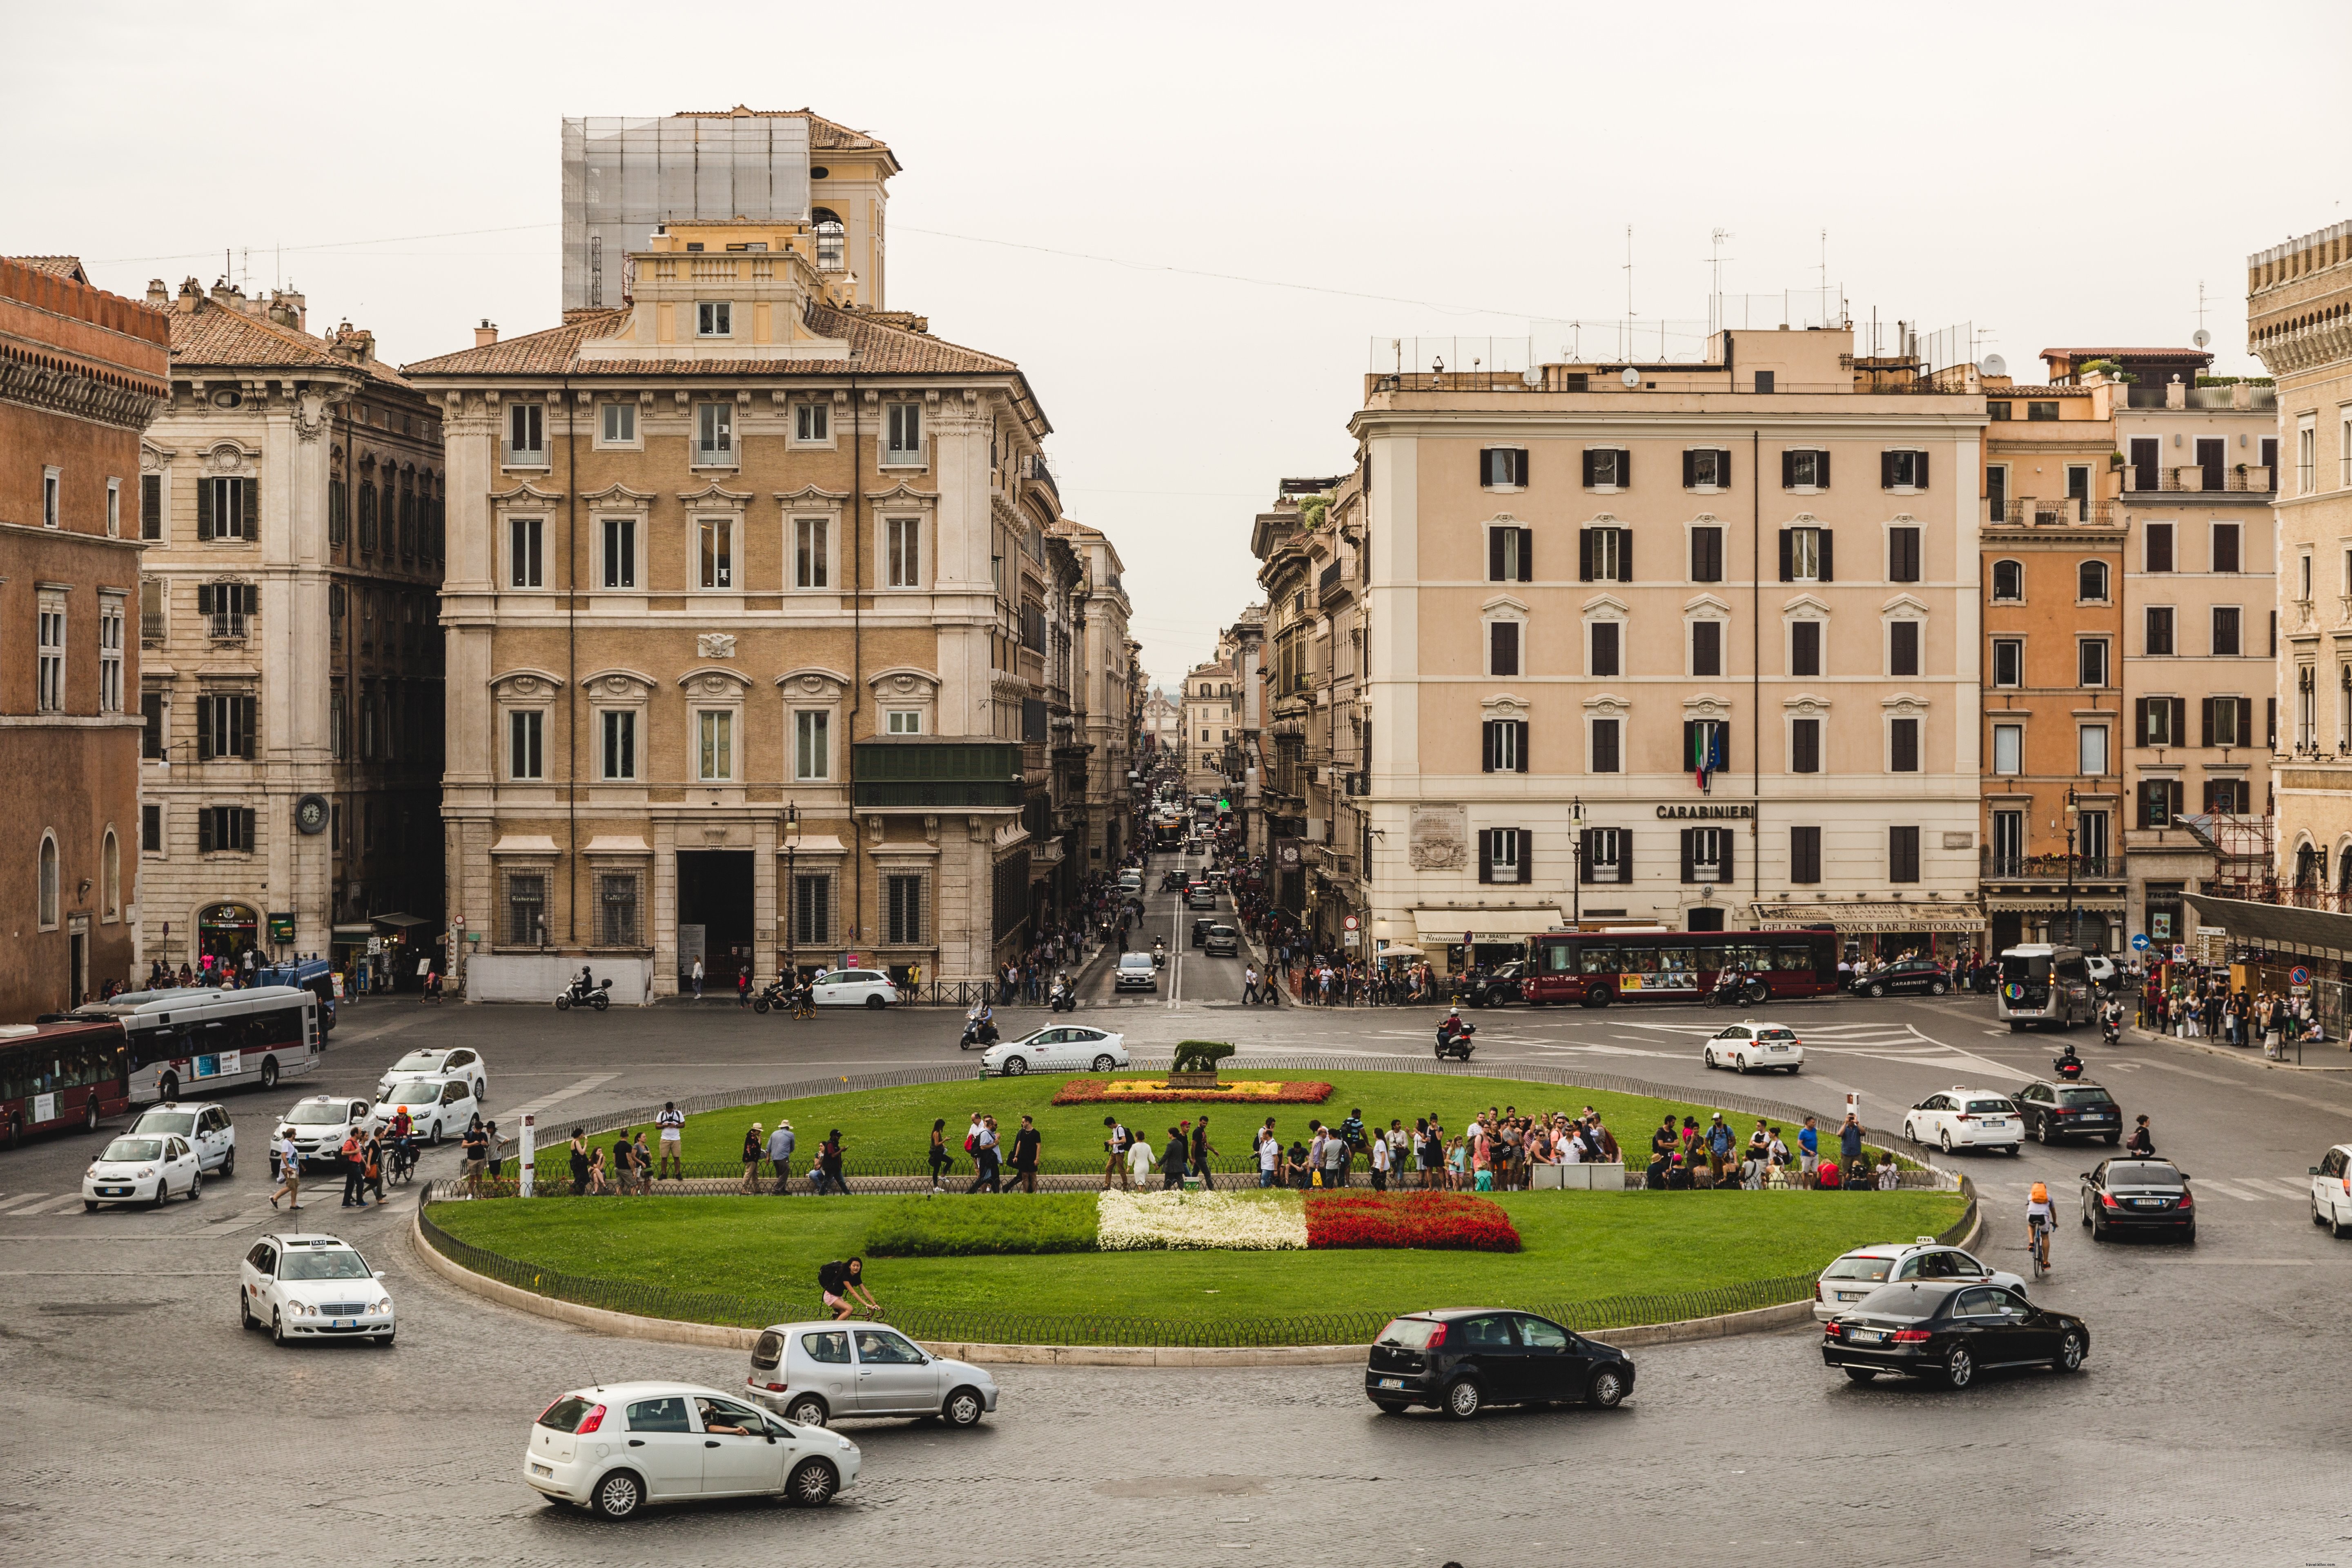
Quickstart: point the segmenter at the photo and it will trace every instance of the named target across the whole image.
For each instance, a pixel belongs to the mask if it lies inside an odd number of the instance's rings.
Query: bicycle
[[[792,1020],[814,1019],[816,1015],[816,1008],[812,1001],[795,998],[789,1006],[788,1015]]]
[[[2035,1277],[2040,1279],[2050,1271],[2049,1251],[2052,1234],[2054,1228],[2053,1222],[2038,1216],[2029,1219],[2029,1238],[2028,1250],[2032,1258]]]

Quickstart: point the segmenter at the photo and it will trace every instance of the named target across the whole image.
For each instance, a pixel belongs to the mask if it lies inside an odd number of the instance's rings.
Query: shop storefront
[[[1971,900],[1942,900],[1917,901],[1887,900],[1759,902],[1752,905],[1755,929],[1785,930],[1828,926],[1839,932],[1844,955],[1879,963],[1908,954],[1941,958],[1975,954],[1986,940],[1988,922],[1984,911]]]
[[[1547,931],[1560,929],[1566,924],[1563,911],[1554,906],[1542,908],[1417,910],[1413,913],[1415,942],[1439,975],[1457,975],[1479,966],[1494,966],[1525,957],[1527,938]]]
[[[200,966],[237,965],[246,952],[257,948],[259,930],[258,913],[251,906],[226,901],[204,907],[199,912],[196,924],[196,951]]]

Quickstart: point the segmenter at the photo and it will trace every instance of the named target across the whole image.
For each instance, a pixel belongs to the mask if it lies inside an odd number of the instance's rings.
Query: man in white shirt
[[[998,1133],[991,1119],[981,1117],[974,1122],[973,1152],[978,1170],[966,1193],[976,1193],[984,1187],[992,1194],[1002,1191],[999,1176]]]
[[[1385,1137],[1375,1135],[1370,1142],[1371,1181],[1374,1191],[1384,1193],[1387,1189],[1387,1179],[1391,1160],[1390,1147]]]
[[[1255,1005],[1258,999],[1258,974],[1253,963],[1245,966],[1244,989],[1242,1000],[1244,1005]]]
[[[1281,1157],[1280,1141],[1275,1131],[1273,1118],[1269,1117],[1259,1131],[1256,1142],[1259,1184],[1261,1189],[1278,1185]]]
[[[683,1180],[681,1152],[684,1116],[672,1102],[666,1102],[665,1108],[656,1119],[659,1135],[659,1159],[656,1174]]]

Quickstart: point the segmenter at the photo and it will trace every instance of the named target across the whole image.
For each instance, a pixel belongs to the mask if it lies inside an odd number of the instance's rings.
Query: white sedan
[[[371,1269],[361,1254],[336,1237],[314,1234],[269,1234],[255,1242],[240,1264],[239,1325],[248,1331],[266,1329],[279,1346],[305,1339],[365,1340],[385,1348],[393,1344],[396,1331],[395,1310],[379,1273]]]
[[[478,1052],[469,1047],[424,1048],[406,1054],[387,1069],[380,1081],[374,1097],[379,1102],[388,1100],[398,1084],[406,1079],[462,1077],[469,1081],[475,1100],[487,1102],[487,1065]]]
[[[389,1100],[375,1105],[369,1122],[370,1131],[382,1133],[391,1126],[396,1110],[404,1107],[409,1112],[413,1136],[420,1142],[435,1144],[462,1136],[479,1107],[469,1080],[453,1078],[407,1080],[395,1086]]]
[[[177,1191],[193,1200],[201,1194],[202,1178],[199,1158],[188,1138],[161,1133],[121,1136],[113,1140],[86,1171],[81,1187],[86,1212],[110,1203],[144,1203],[159,1206]]]
[[[728,1496],[779,1496],[802,1506],[822,1506],[856,1478],[863,1458],[853,1442],[822,1426],[793,1426],[712,1388],[669,1383],[626,1383],[575,1390],[558,1398],[537,1418],[527,1439],[521,1479],[550,1500],[587,1508],[610,1520],[628,1519],[646,1504]]]
[[[373,1103],[370,1100],[319,1095],[299,1100],[278,1122],[276,1142],[292,1142],[305,1171],[317,1167],[340,1168],[341,1145],[353,1132],[365,1132]]]
[[[813,1001],[819,1006],[860,1005],[877,1010],[899,1003],[900,996],[887,973],[865,970],[843,970],[819,973],[812,983]]]
[[[1914,1244],[1889,1244],[1853,1249],[1834,1261],[1818,1278],[1812,1315],[1824,1322],[1883,1285],[1912,1280],[1952,1280],[1990,1284],[2027,1293],[2026,1283],[2021,1276],[1989,1268],[1971,1254],[1923,1237]]]
[[[128,1134],[177,1136],[191,1142],[202,1170],[226,1179],[233,1176],[236,1155],[236,1132],[226,1108],[215,1103],[182,1101],[155,1106],[142,1112],[127,1131]]]
[[[982,1058],[982,1073],[1018,1076],[1035,1070],[1051,1070],[1106,1072],[1131,1066],[1122,1035],[1076,1024],[1046,1026],[1020,1038],[1004,1041],[988,1049]]]
[[[2002,1149],[2013,1156],[2021,1153],[2024,1123],[2014,1104],[2000,1092],[1958,1087],[1927,1098],[1905,1114],[1904,1135],[1913,1142],[1938,1144],[1947,1153],[1959,1148]]]
[[[1743,1074],[1755,1070],[1782,1070],[1795,1076],[1801,1068],[1805,1051],[1796,1033],[1783,1025],[1767,1021],[1747,1020],[1726,1027],[1706,1042],[1702,1054],[1706,1068],[1729,1067]]]

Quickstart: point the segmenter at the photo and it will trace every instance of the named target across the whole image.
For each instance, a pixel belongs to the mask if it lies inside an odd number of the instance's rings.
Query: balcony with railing
[[[2072,497],[2018,497],[2009,499],[2004,505],[1994,509],[1992,524],[2025,527],[2114,527],[2112,506],[2107,500]]]
[[[2123,879],[2126,860],[2122,855],[2105,856],[2071,855],[2062,852],[2007,857],[1989,848],[1980,851],[1980,877],[1988,881],[2064,883],[2070,877],[2076,884]]]
[[[2275,489],[2275,470],[2269,466],[2239,464],[2224,468],[2191,464],[2158,466],[2153,469],[2135,467],[2125,470],[2131,493],[2179,492],[2226,492],[2267,494]]]

